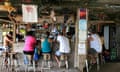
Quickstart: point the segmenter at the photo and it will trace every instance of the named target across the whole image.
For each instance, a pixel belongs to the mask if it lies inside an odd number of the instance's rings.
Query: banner
[[[87,39],[87,9],[83,8],[80,8],[79,15],[79,23],[78,21],[79,27],[78,25],[79,33],[79,41],[86,41]]]
[[[23,15],[22,13],[23,17],[23,22],[38,22],[38,17],[37,10],[37,6],[35,5],[24,5],[23,3],[22,7],[22,11]]]
[[[78,22],[79,20],[78,25],[78,30],[79,30],[78,34],[79,32],[78,36],[79,40],[78,45],[78,54],[81,55],[86,55],[86,47],[87,33],[87,9],[85,8],[80,8],[79,11],[79,18]]]

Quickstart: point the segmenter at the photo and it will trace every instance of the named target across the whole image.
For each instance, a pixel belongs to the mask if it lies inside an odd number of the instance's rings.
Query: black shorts
[[[24,54],[29,55],[33,55],[34,53],[34,51],[23,51]]]
[[[88,50],[88,54],[95,55],[97,54],[97,51],[93,48],[89,48]]]

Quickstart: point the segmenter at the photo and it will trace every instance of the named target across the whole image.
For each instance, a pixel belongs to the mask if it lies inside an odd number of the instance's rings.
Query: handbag
[[[35,47],[33,59],[36,61],[38,61],[40,56],[40,54],[38,53],[40,53],[37,47],[36,49]]]

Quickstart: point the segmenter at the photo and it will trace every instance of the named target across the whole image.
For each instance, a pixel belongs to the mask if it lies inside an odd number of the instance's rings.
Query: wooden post
[[[16,40],[16,24],[14,22],[13,27],[13,41],[15,44]],[[14,43],[12,46],[12,50],[10,51],[14,52]]]
[[[8,16],[12,22],[13,24],[13,41],[15,44],[16,40],[16,25],[15,18],[10,16],[10,13]],[[14,49],[13,50],[14,46],[15,45],[12,45],[12,52]]]
[[[13,40],[15,44],[16,41],[16,24],[14,22],[13,27]]]
[[[76,67],[81,71],[79,72],[83,72],[83,67],[84,69],[86,61],[87,49],[87,9],[83,9],[78,8],[80,9],[77,10],[77,15],[76,30],[76,37],[75,52],[75,59],[74,66]],[[82,13],[84,15],[85,13],[85,18],[83,15],[81,18],[80,13]],[[82,11],[85,10],[85,12],[82,12],[80,11],[82,10]]]
[[[79,63],[78,62],[79,58],[78,53],[78,41],[79,43],[78,35],[78,31],[79,33],[78,28],[78,23],[79,15],[78,17],[79,13],[79,10],[77,8],[77,13],[75,26],[75,35],[76,37],[75,42],[76,40],[75,45],[75,52],[74,61],[74,65],[75,69],[77,67],[79,67]]]
[[[83,69],[85,66],[86,55],[79,55],[79,66],[80,72],[83,72]]]

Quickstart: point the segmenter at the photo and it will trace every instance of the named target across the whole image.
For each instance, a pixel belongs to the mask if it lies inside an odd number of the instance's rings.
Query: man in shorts
[[[10,51],[11,46],[12,48],[13,41],[13,37],[12,39],[13,32],[11,31],[7,33],[4,37],[3,43],[3,47],[5,51]]]
[[[4,36],[3,43],[3,48],[5,52],[5,64],[7,62],[8,54],[11,50],[12,44],[13,44],[13,40],[12,35],[13,37],[13,32],[11,31],[9,32]]]
[[[70,53],[70,49],[69,40],[67,37],[63,36],[63,33],[59,33],[59,34],[57,38],[58,43],[59,41],[59,47],[58,52],[57,50],[55,54],[57,55],[55,57],[57,61],[58,64],[59,62],[58,56],[62,56],[60,55],[65,54],[66,55]]]
[[[93,32],[92,30],[88,38],[89,43],[90,47],[89,51],[88,49],[89,53],[88,51],[89,55],[91,55],[93,65],[94,64],[96,63],[95,57],[97,56],[97,58],[99,54],[102,53],[102,44],[99,36],[96,32],[94,29]]]

